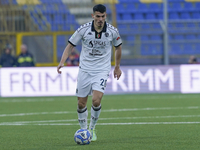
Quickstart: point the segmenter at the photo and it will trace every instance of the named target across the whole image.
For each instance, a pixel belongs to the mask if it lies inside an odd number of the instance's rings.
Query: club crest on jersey
[[[91,31],[90,33],[89,31],[88,35],[92,35]]]
[[[106,32],[105,35],[105,37],[108,37],[109,35],[110,34]]]
[[[99,38],[100,38],[100,34],[97,34],[96,37]]]

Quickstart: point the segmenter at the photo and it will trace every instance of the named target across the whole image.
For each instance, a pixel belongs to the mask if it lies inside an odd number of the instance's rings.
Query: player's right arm
[[[68,44],[65,49],[62,55],[59,65],[57,67],[57,71],[60,75],[61,73],[60,69],[64,66],[64,64],[68,57],[71,53],[71,52],[74,47],[72,44],[68,43]]]
[[[64,64],[68,57],[71,53],[72,49],[76,46],[81,39],[84,32],[85,27],[84,25],[82,26],[75,31],[75,32],[68,41],[68,45],[66,47],[64,51],[60,62],[57,68],[57,72],[60,74],[61,74],[60,67],[61,69],[64,65]]]

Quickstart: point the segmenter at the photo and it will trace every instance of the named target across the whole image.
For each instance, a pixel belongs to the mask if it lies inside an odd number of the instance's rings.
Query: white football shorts
[[[106,83],[109,76],[109,73],[107,72],[98,72],[90,73],[83,71],[80,69],[79,70],[77,81],[77,85],[76,94],[77,97],[85,97],[89,95],[92,95],[92,91],[94,90],[99,91],[103,93],[104,93],[106,87]]]

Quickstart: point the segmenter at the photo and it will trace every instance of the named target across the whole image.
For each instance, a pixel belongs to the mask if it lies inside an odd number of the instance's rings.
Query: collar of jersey
[[[101,32],[106,32],[107,26],[106,22],[105,20],[104,26]],[[94,19],[92,22],[92,29],[90,30],[95,31],[97,32],[94,27]]]

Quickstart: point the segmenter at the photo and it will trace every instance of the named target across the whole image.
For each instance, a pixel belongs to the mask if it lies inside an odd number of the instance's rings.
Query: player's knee
[[[86,103],[79,100],[78,103],[78,108],[81,109],[85,108],[86,104]]]
[[[98,107],[100,104],[100,100],[93,100],[93,102],[92,103],[94,107]]]

